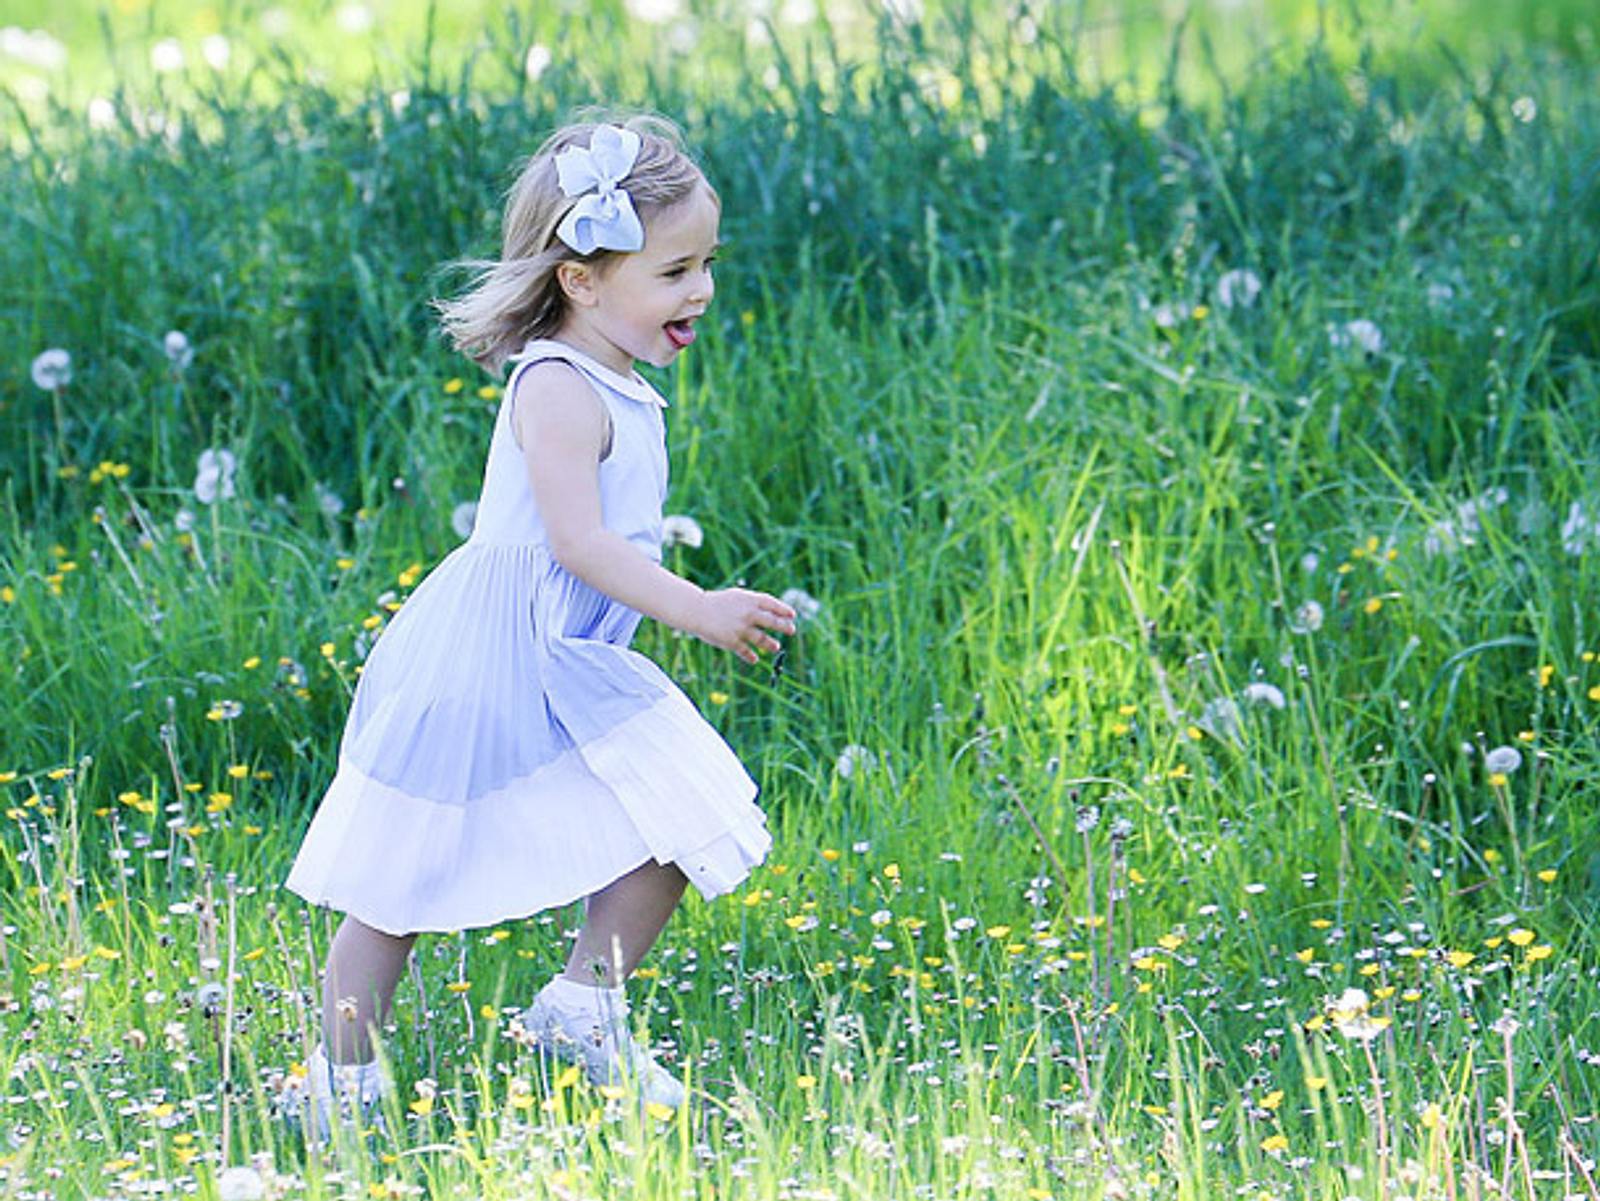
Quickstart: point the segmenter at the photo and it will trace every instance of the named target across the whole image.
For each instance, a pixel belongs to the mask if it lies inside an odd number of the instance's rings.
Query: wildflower
[[[626,7],[630,15],[641,21],[651,24],[665,24],[676,21],[683,16],[682,0],[626,0]]]
[[[1548,943],[1528,947],[1525,952],[1525,957],[1528,962],[1536,962],[1549,957],[1553,954],[1554,948]]]
[[[334,517],[343,511],[345,506],[343,500],[329,487],[321,481],[316,481],[313,486],[319,510],[328,517]]]
[[[196,479],[193,488],[196,497],[201,503],[209,505],[220,499],[231,499],[235,494],[233,476],[237,462],[231,451],[223,448],[208,448],[202,452],[198,459]]]
[[[1301,634],[1314,633],[1323,626],[1324,612],[1322,607],[1317,601],[1307,599],[1295,611],[1291,627],[1293,632]]]
[[[1224,273],[1218,280],[1214,290],[1214,295],[1217,305],[1225,310],[1235,307],[1251,307],[1261,292],[1262,287],[1260,279],[1249,269],[1235,268]]]
[[[1532,123],[1536,119],[1538,111],[1537,103],[1533,97],[1527,95],[1523,95],[1514,100],[1512,106],[1512,115],[1520,122],[1524,124]]]
[[[173,38],[165,38],[154,43],[150,49],[150,60],[152,69],[160,74],[181,70],[184,65],[184,54],[181,43]]]
[[[1371,1002],[1361,988],[1347,988],[1328,1009],[1328,1017],[1333,1023],[1334,1029],[1356,1043],[1370,1043],[1389,1026],[1389,1018],[1371,1015]]]
[[[64,387],[72,381],[71,356],[67,350],[59,348],[50,348],[40,353],[32,362],[31,371],[33,382],[41,389],[51,391]]]
[[[453,530],[461,539],[470,538],[474,530],[478,506],[476,501],[465,501],[456,505],[452,511],[451,524]]]
[[[795,610],[799,621],[806,622],[814,620],[821,614],[822,603],[801,588],[789,588],[781,595],[780,600]]]
[[[552,62],[552,53],[548,47],[540,43],[536,43],[530,46],[525,56],[524,65],[525,74],[530,82],[537,81]]]
[[[243,711],[243,704],[235,700],[225,699],[214,702],[206,715],[207,719],[213,721],[230,721],[239,717]]]
[[[1383,602],[1382,598],[1374,596],[1368,599],[1363,606],[1363,611],[1369,615],[1375,614],[1382,609]]]
[[[453,377],[444,383],[443,390],[446,394],[453,395],[461,392],[465,386],[465,382],[458,377]]]
[[[1157,326],[1164,329],[1172,328],[1188,318],[1191,312],[1189,305],[1183,302],[1163,303],[1155,307],[1152,313],[1152,319]]]
[[[210,34],[202,39],[201,53],[207,64],[215,70],[221,71],[227,68],[231,60],[231,45],[227,37],[220,34]]]
[[[1490,1027],[1491,1031],[1505,1038],[1509,1038],[1515,1035],[1520,1028],[1521,1023],[1509,1012],[1501,1015]]]
[[[703,542],[703,530],[693,518],[682,515],[668,515],[662,521],[662,543],[667,547],[683,545],[693,549],[699,548]]]
[[[836,769],[841,778],[849,779],[858,769],[868,773],[875,767],[875,758],[870,750],[857,744],[849,744],[841,751],[836,762]]]
[[[1280,1132],[1269,1136],[1261,1142],[1261,1149],[1269,1154],[1278,1154],[1288,1149],[1288,1138]]]
[[[1536,936],[1534,932],[1525,928],[1515,928],[1505,936],[1514,946],[1525,947],[1534,942]]]
[[[182,372],[192,363],[194,351],[186,335],[175,329],[167,332],[163,339],[163,349],[174,371]]]
[[[1600,540],[1600,524],[1586,512],[1584,505],[1578,501],[1572,501],[1568,515],[1560,530],[1564,550],[1571,555],[1580,555]]]
[[[1336,349],[1356,348],[1369,355],[1375,355],[1383,351],[1384,339],[1381,330],[1374,322],[1364,318],[1349,321],[1337,326],[1330,324],[1328,330],[1330,344]]]
[[[254,1167],[244,1166],[227,1167],[215,1180],[220,1201],[257,1201],[265,1195],[265,1186],[261,1175]]]
[[[1484,769],[1492,774],[1508,775],[1518,770],[1522,763],[1522,755],[1515,747],[1503,745],[1491,749],[1484,757]]]
[[[1253,704],[1264,704],[1280,711],[1285,708],[1286,702],[1283,692],[1274,685],[1260,680],[1246,686],[1242,692],[1243,699]]]

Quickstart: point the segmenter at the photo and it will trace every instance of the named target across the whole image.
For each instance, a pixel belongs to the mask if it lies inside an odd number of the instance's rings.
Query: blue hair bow
[[[587,148],[571,146],[555,156],[559,185],[566,196],[579,198],[557,226],[556,234],[565,244],[583,255],[598,249],[632,252],[642,249],[645,234],[628,192],[619,185],[636,162],[642,141],[638,133],[613,125],[598,125]]]

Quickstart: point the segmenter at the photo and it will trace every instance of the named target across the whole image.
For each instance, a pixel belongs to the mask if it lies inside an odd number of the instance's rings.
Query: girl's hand
[[[731,588],[703,594],[689,632],[714,646],[731,651],[746,662],[753,664],[759,662],[759,651],[777,652],[781,647],[777,639],[764,631],[770,630],[792,635],[796,628],[796,612],[789,606],[768,594],[737,588]]]

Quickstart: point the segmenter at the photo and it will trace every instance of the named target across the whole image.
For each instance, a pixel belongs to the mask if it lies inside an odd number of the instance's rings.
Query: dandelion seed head
[[[780,597],[782,602],[795,610],[799,621],[806,622],[815,620],[821,613],[822,603],[803,589],[795,587],[784,591]]]
[[[193,360],[194,351],[186,335],[181,331],[174,329],[168,331],[163,338],[163,350],[173,368],[178,371],[186,369]]]
[[[1523,761],[1521,753],[1514,746],[1502,745],[1489,750],[1484,757],[1484,769],[1491,774],[1509,775],[1519,769]]]
[[[33,359],[31,366],[31,376],[33,381],[40,389],[48,391],[63,387],[70,383],[72,376],[70,352],[61,348],[50,348],[43,351]]]
[[[683,515],[668,515],[662,521],[662,544],[667,547],[682,545],[692,549],[700,548],[703,543],[703,530],[694,518]]]
[[[541,43],[534,43],[529,47],[524,60],[524,71],[529,81],[537,81],[551,64],[553,57],[551,50],[545,45]]]
[[[1246,686],[1241,694],[1245,700],[1253,704],[1266,705],[1274,709],[1281,710],[1285,708],[1286,700],[1282,690],[1271,684],[1263,681],[1256,681]]]
[[[1291,628],[1295,633],[1304,634],[1316,632],[1322,627],[1324,620],[1324,612],[1322,606],[1316,600],[1308,599],[1295,610]]]
[[[1214,298],[1218,306],[1223,309],[1252,306],[1262,290],[1261,280],[1249,269],[1235,268],[1226,272],[1218,279],[1214,292]]]

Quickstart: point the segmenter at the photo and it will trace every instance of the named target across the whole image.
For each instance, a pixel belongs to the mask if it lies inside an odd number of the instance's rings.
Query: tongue
[[[686,322],[672,322],[666,324],[664,328],[670,340],[680,349],[689,346],[697,337],[692,325]]]

